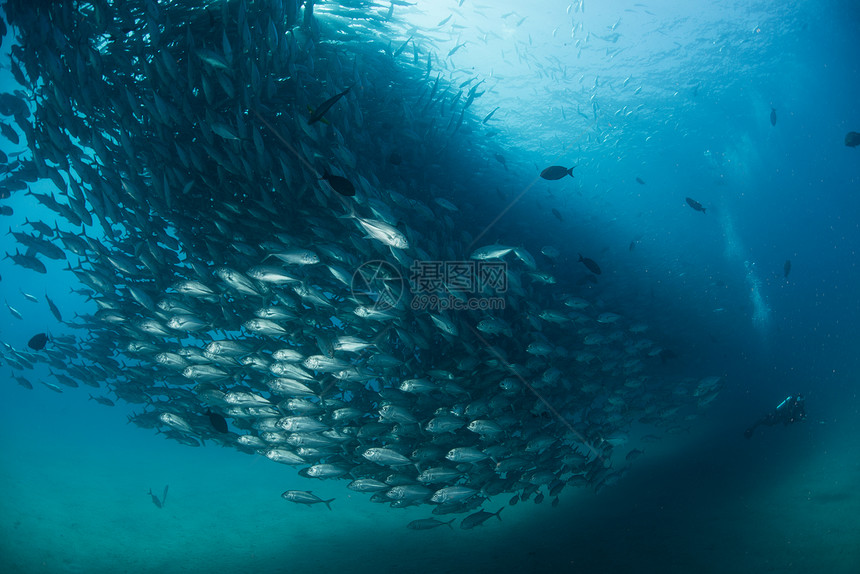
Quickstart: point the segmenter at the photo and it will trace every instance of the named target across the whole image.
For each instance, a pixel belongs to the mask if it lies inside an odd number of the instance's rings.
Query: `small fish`
[[[578,262],[582,262],[585,265],[587,269],[596,275],[601,275],[601,270],[597,263],[593,260],[589,258],[583,257],[580,253]]]
[[[47,294],[45,294],[45,298],[47,302],[51,312],[59,322],[63,322],[62,316],[59,309],[53,301],[49,298]]]
[[[631,251],[631,252],[635,249],[636,245],[636,241],[631,241],[629,245],[629,251]]]
[[[461,48],[466,45],[467,41],[459,44],[455,45],[455,47],[450,50],[447,56],[448,57],[452,56],[455,53]]]
[[[851,131],[847,133],[844,140],[847,147],[857,147],[860,143],[860,133]]]
[[[494,156],[497,161],[504,166],[506,171],[508,170],[504,156],[500,154],[496,153]]]
[[[36,351],[44,349],[49,339],[48,334],[44,333],[40,333],[33,336],[28,342],[28,347]]]
[[[339,217],[355,219],[367,234],[367,237],[375,239],[391,247],[399,249],[409,249],[409,244],[407,238],[401,231],[391,225],[380,220],[367,219],[356,216],[354,212],[350,212],[352,213]]]
[[[635,180],[638,184],[645,185],[645,182],[640,177],[636,177]]]
[[[106,397],[94,397],[94,396],[90,394],[89,397],[90,400],[94,400],[98,403],[107,406],[115,406],[114,402],[110,399]]]
[[[551,211],[556,218],[561,222],[565,221],[559,211],[555,208],[552,208]]]
[[[343,177],[331,174],[324,170],[323,176],[319,179],[325,180],[330,185],[333,190],[342,195],[347,197],[351,197],[355,196],[355,189],[353,185],[350,181]]]
[[[29,301],[33,302],[38,303],[38,299],[34,296],[19,289],[19,290],[24,297]]]
[[[692,207],[695,211],[699,211],[705,214],[706,209],[697,201],[689,197],[685,197],[686,201],[690,207]]]
[[[787,259],[784,264],[784,278],[788,277],[791,270],[791,265],[792,267],[791,260]]]
[[[289,490],[284,492],[281,496],[286,500],[299,504],[311,505],[320,503],[324,503],[329,510],[331,510],[330,503],[336,499],[333,498],[328,500],[324,500],[312,494],[311,491]]]
[[[490,112],[481,122],[482,124],[486,124],[489,119],[491,119],[494,114],[500,107],[501,106],[498,106]]]
[[[213,428],[221,433],[227,433],[228,429],[227,422],[225,418],[219,414],[211,412],[211,410],[207,408],[206,414],[208,417]]]
[[[776,125],[777,117],[776,112],[774,108],[771,109],[770,118],[770,123],[774,126]]]
[[[632,450],[626,455],[625,460],[628,462],[630,462],[641,456],[645,452],[642,450],[633,448],[635,449]]]
[[[12,207],[7,205],[2,205],[4,206],[0,206],[0,215],[5,216],[11,216],[15,213]]]
[[[14,308],[6,301],[6,305],[11,314],[18,319],[23,320],[23,316],[21,314],[18,310]]]
[[[151,488],[148,493],[151,497],[152,502],[159,508],[163,508],[163,504],[161,500],[156,495],[152,493]]]
[[[574,177],[572,172],[576,165],[572,166],[574,167],[568,168],[560,166],[551,166],[540,172],[540,177],[547,180],[558,180],[568,175]]]
[[[482,524],[491,517],[496,516],[501,522],[500,514],[504,507],[501,507],[496,513],[492,513],[481,510],[464,518],[461,524],[461,529],[471,529]]]
[[[421,519],[410,522],[407,527],[414,530],[425,530],[435,528],[439,526],[446,525],[450,528],[453,529],[452,523],[457,519],[453,518],[446,522],[440,521],[434,518],[429,518],[427,519]]]
[[[328,110],[350,91],[351,85],[343,91],[328,99],[319,106],[312,114],[307,123],[310,125],[320,120]]]

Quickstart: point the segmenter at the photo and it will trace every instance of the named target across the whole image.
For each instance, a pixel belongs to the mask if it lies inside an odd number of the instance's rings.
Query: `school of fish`
[[[34,334],[26,351],[5,345],[1,354],[20,384],[33,388],[25,373],[43,363],[52,370],[41,382],[56,393],[85,384],[105,406],[120,401],[137,407],[130,421],[188,446],[219,445],[300,469],[282,496],[289,502],[337,507],[312,494],[312,480],[336,479],[392,508],[428,504],[433,514],[470,513],[460,525],[467,530],[501,514],[480,509],[490,497],[504,496],[504,503],[557,497],[568,485],[600,489],[619,480],[640,453],[629,438],[632,425],[653,429],[650,439],[683,431],[724,386],[720,376],[675,377],[664,363],[668,354],[642,324],[631,321],[555,278],[547,268],[559,251],[548,245],[538,260],[522,246],[492,243],[459,202],[444,171],[433,167],[443,149],[454,172],[466,170],[470,136],[492,118],[470,113],[481,81],[459,94],[418,30],[401,46],[358,31],[394,29],[402,2],[193,1],[49,3],[9,0],[4,7],[16,89],[0,94],[3,135],[21,151],[4,159],[3,189],[10,194],[28,194],[57,216],[58,225],[29,221],[33,231],[13,233],[20,249],[6,255],[15,265],[46,274],[45,260],[63,260],[93,306],[90,313],[64,318],[51,302],[55,319],[81,335]],[[543,179],[572,181],[573,167],[547,166]],[[594,260],[578,255],[594,282],[602,270]],[[430,518],[408,524],[418,530],[452,523]],[[30,189],[47,179],[56,189],[48,194]],[[507,173],[504,157],[496,149],[494,168]]]

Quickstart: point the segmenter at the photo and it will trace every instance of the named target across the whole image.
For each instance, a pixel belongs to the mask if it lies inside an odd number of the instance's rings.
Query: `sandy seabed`
[[[767,429],[747,442],[737,432],[727,437],[712,428],[652,444],[623,481],[596,494],[587,489],[565,489],[557,508],[529,501],[508,507],[509,494],[488,501],[483,508],[494,511],[503,506],[502,523],[494,519],[471,531],[442,527],[424,532],[406,529],[409,521],[430,516],[430,508],[393,509],[367,501],[370,497],[347,490],[343,481],[311,481],[297,477],[295,469],[218,447],[192,448],[177,445],[133,426],[105,420],[75,421],[65,406],[39,414],[40,423],[24,429],[8,416],[0,424],[2,455],[0,470],[0,573],[91,573],[286,572],[299,571],[364,573],[649,572],[809,572],[857,574],[860,570],[860,426],[856,418]],[[310,489],[323,498],[336,498],[331,508],[298,506],[279,498],[285,489]],[[171,486],[164,508],[156,508],[146,491],[160,493],[166,483]]]

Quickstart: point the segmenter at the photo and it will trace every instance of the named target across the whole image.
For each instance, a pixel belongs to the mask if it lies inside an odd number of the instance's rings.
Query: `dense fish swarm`
[[[312,2],[123,2],[41,3],[19,0],[4,5],[15,43],[10,67],[20,89],[0,95],[1,113],[15,121],[2,131],[10,141],[21,131],[22,153],[5,166],[5,188],[22,194],[33,181],[49,179],[60,191],[34,196],[64,221],[63,228],[34,224],[34,232],[14,234],[23,249],[10,256],[16,264],[44,274],[43,258],[65,260],[98,308],[65,324],[88,333],[84,337],[38,335],[29,342],[33,352],[5,348],[3,359],[17,371],[48,362],[59,385],[98,387],[141,409],[130,420],[189,446],[216,443],[297,467],[305,478],[349,480],[349,487],[395,507],[429,503],[436,513],[473,511],[492,495],[514,493],[514,500],[556,496],[567,483],[599,488],[618,479],[627,468],[621,448],[633,424],[649,424],[674,433],[722,388],[718,376],[697,380],[653,375],[667,355],[635,324],[561,285],[522,247],[473,244],[468,221],[456,203],[427,191],[440,188],[445,176],[421,169],[445,148],[455,148],[460,125],[482,125],[468,110],[476,91],[463,98],[431,69],[434,55],[421,49],[420,34],[401,46],[374,39],[397,22],[391,6],[358,1],[314,7]],[[456,280],[475,279],[473,267],[496,273],[465,295]],[[286,490],[284,499],[303,504],[329,503],[304,490]],[[465,276],[433,275],[450,261],[469,270]],[[468,529],[500,513],[480,511],[461,524]],[[418,530],[451,523],[427,519],[409,524]],[[551,168],[550,179],[571,175],[572,168]],[[357,28],[375,32],[354,43]],[[594,274],[601,271],[591,259],[581,259]],[[92,398],[113,406],[107,395]]]

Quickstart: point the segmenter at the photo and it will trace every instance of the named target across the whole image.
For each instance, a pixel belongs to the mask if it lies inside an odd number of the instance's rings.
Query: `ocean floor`
[[[86,409],[87,417],[74,416],[74,402],[62,401],[38,408],[34,392],[17,413],[0,420],[0,489],[0,573],[81,573],[278,572],[295,571],[372,573],[507,572],[817,572],[855,574],[860,570],[860,457],[860,425],[856,416],[764,430],[751,441],[717,431],[717,420],[690,435],[664,439],[647,450],[623,481],[596,494],[586,489],[563,491],[558,508],[529,501],[508,508],[509,494],[485,503],[489,511],[505,506],[501,523],[494,518],[472,531],[442,527],[427,531],[408,530],[408,521],[431,516],[428,508],[398,510],[368,502],[368,496],[347,491],[344,482],[312,482],[297,476],[294,468],[217,447],[188,448],[126,424],[110,409]],[[331,509],[295,505],[279,498],[285,489],[311,489],[322,498],[335,498]],[[165,484],[171,485],[165,506],[159,510],[150,500],[149,488],[160,495]],[[23,412],[39,413],[25,429],[20,421]]]

